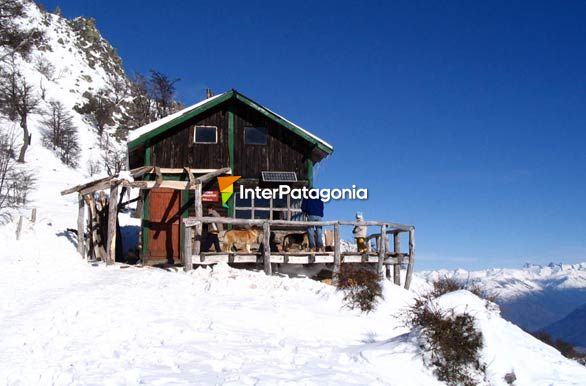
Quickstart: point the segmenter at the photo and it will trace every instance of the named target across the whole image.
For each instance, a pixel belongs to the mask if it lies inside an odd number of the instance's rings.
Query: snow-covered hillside
[[[34,113],[30,115],[29,124],[32,136],[31,148],[41,147],[41,136],[43,113],[49,111],[49,103],[53,101],[61,102],[69,113],[73,116],[73,124],[78,131],[81,150],[80,168],[85,170],[89,160],[100,160],[103,152],[98,147],[99,138],[96,133],[95,124],[90,118],[81,114],[76,111],[87,102],[89,97],[101,93],[106,97],[116,101],[120,104],[124,101],[116,93],[124,92],[120,88],[128,87],[128,81],[122,67],[122,63],[115,50],[100,34],[93,20],[81,17],[71,20],[41,10],[31,1],[23,0],[25,16],[15,21],[25,31],[36,29],[44,33],[44,43],[34,46],[28,58],[16,54],[12,64],[7,50],[0,48],[0,54],[5,59],[4,68],[15,67],[25,81],[32,86],[33,97],[40,99],[40,104]],[[0,123],[4,128],[15,132],[20,141],[20,128],[13,122],[3,118]],[[122,144],[108,137],[108,146],[124,149]],[[111,136],[115,131],[115,126],[106,127],[106,132]],[[118,111],[124,111],[121,104]]]
[[[59,170],[42,181],[43,187],[55,202],[51,205],[34,198],[40,211],[37,225],[27,224],[21,240],[13,240],[14,224],[0,228],[0,316],[0,381],[7,385],[130,384],[181,384],[272,385],[276,384],[335,385],[441,385],[423,364],[416,333],[406,329],[398,315],[413,301],[414,293],[389,284],[384,288],[385,300],[374,313],[364,315],[343,308],[340,294],[331,286],[305,278],[267,277],[264,273],[232,269],[225,265],[189,272],[123,266],[89,265],[80,258],[64,229],[75,223],[76,199],[58,197],[55,192],[63,171]],[[540,342],[500,317],[497,310],[487,310],[482,301],[465,290],[437,299],[440,306],[473,313],[486,339],[482,356],[488,367],[486,384],[505,385],[504,374],[514,371],[517,377],[516,385],[581,385],[586,377],[586,368],[564,358],[554,349]]]
[[[493,269],[477,271],[470,271],[462,270],[450,271],[444,270],[418,273],[417,275],[427,281],[432,281],[440,277],[453,277],[464,282],[477,283],[483,288],[497,296],[497,301],[501,306],[503,316],[523,328],[532,331],[540,330],[564,318],[574,310],[586,304],[586,263],[574,264],[552,264],[546,266],[536,265],[527,265],[521,269]],[[567,329],[566,333],[576,338],[576,327],[586,325],[586,319],[572,318],[574,326],[567,322],[563,324]],[[564,338],[564,332],[560,330],[559,325],[555,329],[555,338]]]

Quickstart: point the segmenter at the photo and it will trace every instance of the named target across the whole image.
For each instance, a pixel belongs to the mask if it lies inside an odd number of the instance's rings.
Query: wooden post
[[[379,242],[378,261],[377,270],[379,277],[380,281],[384,279],[383,265],[385,257],[386,249],[386,226],[382,224],[381,228],[381,232]]]
[[[202,184],[200,183],[195,184],[194,193],[195,217],[203,217],[203,210],[201,198],[202,192]],[[204,261],[201,258],[201,241],[203,230],[203,225],[200,220],[195,226],[195,237],[194,250],[193,254],[194,254],[200,257],[200,261]]]
[[[33,208],[31,212],[31,223],[35,224],[36,222],[37,212],[37,208]]]
[[[16,232],[16,240],[18,240],[20,239],[21,229],[22,231],[23,216],[20,216],[17,227]]]
[[[116,255],[116,229],[118,209],[118,189],[119,185],[114,185],[110,190],[109,208],[108,219],[108,228],[107,253],[107,257],[106,264],[114,264]]]
[[[400,232],[396,231],[393,235],[393,240],[394,246],[393,250],[395,255],[399,262],[398,264],[394,264],[393,267],[393,276],[394,284],[400,286],[400,280],[401,282],[400,276],[401,260],[399,256],[400,252]]]
[[[78,208],[77,231],[77,250],[84,259],[85,256],[85,247],[84,226],[85,204],[83,197],[80,194],[78,197]]]
[[[184,234],[183,253],[183,259],[184,271],[189,271],[193,269],[192,254],[193,256],[192,245],[192,228],[188,226],[185,226]]]
[[[415,256],[415,231],[413,228],[409,230],[409,260],[407,269],[405,285],[405,289],[409,289],[410,287],[412,275]]]
[[[271,275],[272,273],[270,258],[271,251],[270,248],[270,226],[268,221],[263,222],[263,243],[264,247],[263,250],[264,254],[263,256],[264,270],[266,275]]]
[[[104,242],[100,234],[99,229],[100,224],[99,223],[95,199],[93,194],[89,194],[84,196],[87,206],[88,204],[89,214],[90,212],[89,219],[91,225],[90,229],[91,239],[90,237],[91,243],[90,244],[92,249],[89,253],[93,253],[94,258],[97,260],[98,258],[102,261],[106,261],[107,253],[104,247]]]
[[[341,264],[341,254],[340,237],[341,239],[340,230],[340,224],[336,223],[334,226],[334,263],[333,272],[332,283],[335,287],[338,283]]]

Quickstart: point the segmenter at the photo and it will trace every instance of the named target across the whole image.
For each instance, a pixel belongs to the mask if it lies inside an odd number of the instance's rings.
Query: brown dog
[[[259,243],[262,235],[262,230],[257,227],[253,227],[249,229],[236,230],[232,230],[226,231],[224,235],[223,246],[223,250],[227,252],[232,252],[234,248],[236,250],[245,249],[247,253],[251,253],[251,245],[254,243]]]
[[[300,251],[305,251],[308,249],[309,245],[307,233],[290,233],[283,237],[283,241],[282,243],[284,252],[287,252],[291,250]]]

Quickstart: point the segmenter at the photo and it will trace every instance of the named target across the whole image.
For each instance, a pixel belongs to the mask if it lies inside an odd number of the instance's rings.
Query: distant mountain
[[[544,330],[548,333],[555,339],[560,339],[581,347],[586,347],[586,304],[584,304],[577,308],[562,319],[546,327]]]
[[[556,264],[552,263],[546,266],[526,264],[522,269],[492,269],[476,271],[457,270],[453,271],[443,270],[417,273],[428,282],[444,276],[452,277],[465,282],[476,283],[489,292],[497,295],[497,301],[501,307],[502,315],[508,320],[527,330],[532,331],[543,329],[562,319],[579,307],[586,303],[586,263],[572,264]]]

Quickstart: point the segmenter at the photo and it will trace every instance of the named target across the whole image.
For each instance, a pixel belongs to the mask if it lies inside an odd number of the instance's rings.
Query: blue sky
[[[586,170],[586,2],[495,1],[491,2],[425,1],[369,2],[163,1],[43,1],[49,10],[59,4],[65,17],[94,16],[103,35],[116,47],[129,73],[157,69],[179,79],[177,96],[187,104],[203,99],[205,86],[219,92],[234,88],[291,119],[336,146],[334,155],[317,168],[317,185],[324,187],[344,187],[353,184],[369,188],[369,202],[339,202],[326,205],[327,218],[349,218],[359,209],[369,218],[413,224],[417,227],[417,269],[515,267],[527,262],[542,263],[553,261],[574,262],[586,260]]]

